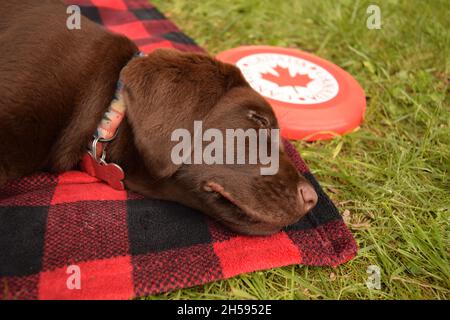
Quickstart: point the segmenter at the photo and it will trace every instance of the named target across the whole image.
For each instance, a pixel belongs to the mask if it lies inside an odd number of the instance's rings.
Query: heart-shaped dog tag
[[[82,170],[90,175],[95,177],[105,182],[115,189],[120,190],[124,190],[124,185],[122,180],[124,179],[124,173],[121,167],[116,164],[112,163],[100,163],[95,160],[90,153],[86,153],[83,157],[80,165]]]

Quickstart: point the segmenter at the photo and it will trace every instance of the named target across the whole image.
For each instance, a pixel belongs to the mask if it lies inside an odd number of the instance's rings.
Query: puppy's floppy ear
[[[174,50],[156,50],[148,56],[134,59],[122,72],[122,78],[124,85],[123,96],[127,107],[126,116],[133,130],[135,145],[145,161],[144,165],[151,175],[157,179],[168,177],[174,174],[180,166],[173,163],[171,159],[171,150],[179,141],[171,141],[172,132],[177,129],[187,129],[193,138],[193,125],[195,120],[202,120],[214,107],[222,96],[232,87],[247,85],[239,70],[234,66],[222,63],[203,54],[184,53]]]

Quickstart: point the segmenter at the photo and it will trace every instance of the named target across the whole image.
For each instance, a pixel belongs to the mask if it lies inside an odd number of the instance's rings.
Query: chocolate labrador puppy
[[[2,1],[0,15],[0,183],[41,170],[60,172],[76,168],[92,140],[93,134],[111,102],[119,76],[123,83],[122,93],[126,112],[115,139],[108,144],[106,160],[120,165],[125,173],[125,187],[149,197],[173,201],[195,208],[216,219],[236,232],[255,235],[271,234],[299,220],[316,204],[317,196],[312,186],[296,170],[285,153],[281,144],[279,148],[279,171],[273,175],[260,175],[261,164],[176,164],[171,159],[171,151],[176,143],[170,137],[177,128],[185,128],[192,133],[194,121],[203,121],[203,129],[216,128],[222,132],[228,129],[270,129],[279,128],[273,111],[266,101],[250,87],[236,67],[218,61],[206,55],[180,52],[173,50],[157,50],[143,57],[132,58],[139,51],[133,42],[123,36],[111,33],[86,19],[81,17],[81,29],[68,30],[66,23],[67,17],[66,6],[54,0],[34,1]]]

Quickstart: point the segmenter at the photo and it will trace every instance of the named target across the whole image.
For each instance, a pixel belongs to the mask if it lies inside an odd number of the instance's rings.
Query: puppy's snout
[[[309,184],[305,183],[301,183],[303,184],[299,185],[298,190],[300,196],[303,201],[303,208],[305,213],[309,211],[313,208],[314,208],[317,203],[318,197],[316,192],[313,187]]]

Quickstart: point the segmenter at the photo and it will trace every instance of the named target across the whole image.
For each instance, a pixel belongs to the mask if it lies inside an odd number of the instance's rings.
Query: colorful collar
[[[126,108],[122,97],[123,81],[119,78],[114,96],[107,110],[103,116],[93,136],[93,139],[86,153],[83,157],[80,166],[83,171],[107,183],[116,190],[124,190],[124,185],[122,181],[124,178],[124,173],[121,167],[114,163],[106,163],[106,150],[107,144],[117,136],[118,132],[118,128],[125,115]],[[135,58],[145,56],[143,52],[137,52],[130,61]]]

